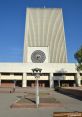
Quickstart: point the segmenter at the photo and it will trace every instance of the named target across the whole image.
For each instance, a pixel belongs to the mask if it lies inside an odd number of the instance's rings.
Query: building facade
[[[26,20],[25,31],[24,48],[24,55],[23,59],[25,63],[42,63],[66,63],[67,61],[67,59],[66,45],[65,38],[64,27],[63,18],[62,9],[54,8],[28,8],[26,14]],[[33,55],[35,56],[35,54],[38,55],[41,55],[39,56],[40,58],[42,54],[43,56],[44,61],[36,61],[38,60],[33,61]],[[32,53],[36,53],[34,54]]]
[[[24,87],[31,86],[34,84],[35,84],[35,80],[36,80],[33,74],[32,73],[32,69],[35,68],[41,68],[42,70],[42,71],[39,81],[40,86],[43,86],[41,85],[45,84],[45,87],[53,87],[57,86],[59,81],[60,81],[60,85],[63,86],[73,86],[75,84],[75,80],[76,80],[78,74],[77,73],[76,67],[74,63],[46,63],[42,64],[44,63],[32,63],[34,64],[26,63],[0,63],[0,85],[12,83],[15,81],[16,81],[16,86]],[[81,77],[80,77],[82,80],[82,71],[80,74]]]
[[[63,18],[62,9],[48,8],[28,8],[26,11],[26,18],[25,31],[24,46],[24,50],[23,63],[0,63],[0,86],[7,86],[7,84],[12,84],[15,80],[15,85],[17,86],[24,87],[31,86],[35,86],[35,80],[36,80],[32,72],[32,69],[35,68],[41,68],[42,70],[39,80],[39,86],[41,87],[46,86],[44,87],[49,87],[51,88],[59,85],[60,86],[74,86],[76,83],[76,78],[80,87],[81,85],[82,73],[78,73],[76,69],[76,65],[73,63],[67,63],[67,58],[66,45],[65,38],[64,27]]]

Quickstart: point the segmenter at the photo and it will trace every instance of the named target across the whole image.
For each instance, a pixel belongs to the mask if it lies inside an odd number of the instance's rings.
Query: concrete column
[[[60,88],[60,78],[58,81],[58,85]]]
[[[54,88],[54,84],[53,73],[50,73],[50,88]]]
[[[23,73],[22,85],[22,87],[27,87],[27,74],[25,73]]]
[[[0,74],[0,87],[1,85],[1,72]]]
[[[79,72],[77,70],[76,77],[76,84],[77,86],[81,86],[81,77]]]

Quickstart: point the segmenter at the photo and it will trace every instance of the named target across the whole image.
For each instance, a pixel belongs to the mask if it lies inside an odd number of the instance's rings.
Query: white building
[[[65,40],[64,27],[63,20],[62,9],[48,8],[32,8],[30,9],[31,8],[27,9],[26,16],[25,34],[24,45],[24,62],[27,63],[34,63],[32,62],[39,63],[66,63],[67,61],[66,45]],[[34,62],[33,60],[35,60],[30,58],[33,56],[31,56],[34,51],[36,51],[37,50],[41,50],[38,52],[34,54],[36,54],[38,53],[40,58],[40,55],[41,53],[45,59],[44,61],[38,61],[37,58]],[[45,54],[42,54],[43,52]]]
[[[64,30],[63,17],[62,13],[62,9],[48,8],[28,8],[26,14],[26,18],[25,33],[24,46],[24,50],[23,63],[0,63],[0,83],[1,87],[4,83],[4,85],[13,83],[13,81],[16,81],[16,85],[24,87],[31,86],[35,85],[35,78],[32,73],[32,69],[35,68],[41,68],[42,70],[42,72],[39,81],[39,85],[41,86],[50,87],[54,87],[58,85],[65,86],[73,86],[75,83],[76,76],[78,76],[79,77],[78,80],[79,86],[81,85],[79,79],[82,78],[78,75],[76,68],[76,66],[73,62],[73,64],[67,63],[67,57],[66,46]],[[80,75],[81,75],[82,76],[82,73],[79,74]]]

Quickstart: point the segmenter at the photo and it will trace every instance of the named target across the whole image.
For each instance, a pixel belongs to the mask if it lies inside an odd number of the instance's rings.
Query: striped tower
[[[26,13],[26,17],[25,32],[24,47],[24,51],[23,62],[28,63],[28,62],[41,63],[40,59],[43,59],[42,56],[41,52],[45,53],[45,61],[42,62],[57,63],[66,63],[67,61],[66,44],[65,40],[64,27],[62,11],[62,9],[56,8],[27,8]],[[38,54],[34,55],[35,58],[33,59],[37,59],[36,61],[32,61],[32,56],[33,52],[37,53]],[[38,53],[35,51],[39,50]]]

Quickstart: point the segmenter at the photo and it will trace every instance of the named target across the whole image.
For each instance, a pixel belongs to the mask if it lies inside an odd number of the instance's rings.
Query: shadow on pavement
[[[79,100],[82,101],[82,96],[81,96],[76,93],[72,93],[72,91],[70,92],[67,91],[63,89],[63,91],[60,87],[60,89],[55,92],[57,92],[65,95]]]
[[[60,90],[58,91],[57,92],[68,96],[79,100],[82,101],[82,96],[78,96],[77,94],[75,95],[67,92],[63,92]]]

